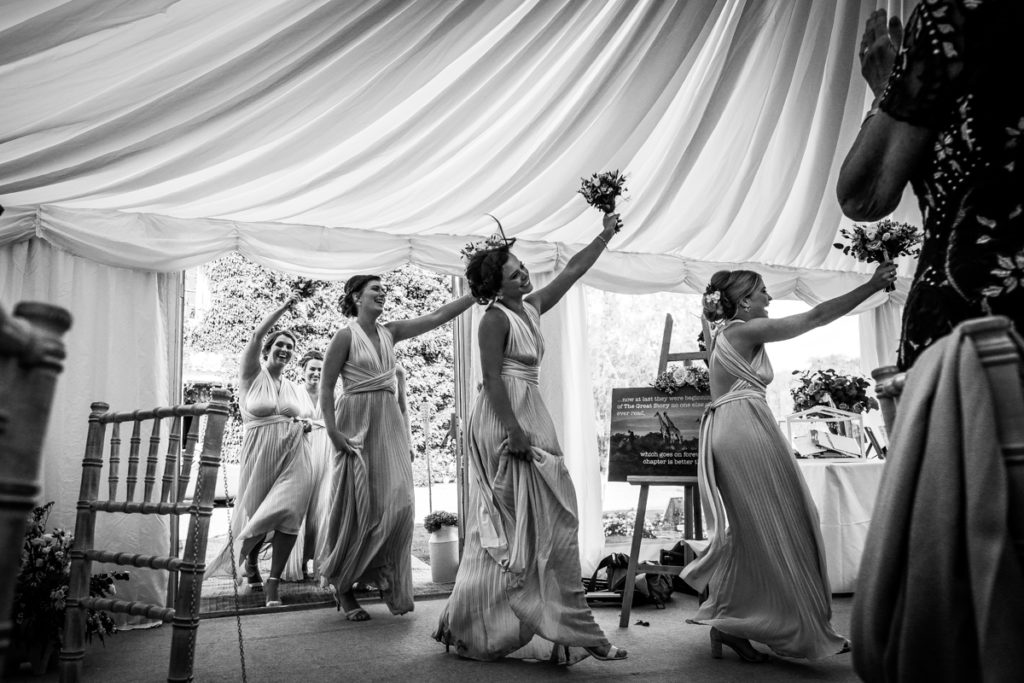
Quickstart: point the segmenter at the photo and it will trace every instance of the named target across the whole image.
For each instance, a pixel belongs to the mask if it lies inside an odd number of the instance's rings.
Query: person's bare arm
[[[355,451],[352,447],[346,435],[342,434],[337,426],[335,407],[335,386],[340,375],[342,368],[347,361],[350,351],[352,333],[350,329],[346,327],[338,331],[331,340],[324,358],[320,388],[320,399],[325,429],[329,439],[337,450],[344,455],[354,455]]]
[[[607,246],[609,241],[622,225],[618,214],[605,214],[601,234],[588,245],[574,255],[568,262],[565,268],[554,278],[550,284],[527,296],[526,300],[535,306],[541,314],[554,307],[571,287],[590,269]]]
[[[895,278],[896,266],[890,261],[878,266],[870,281],[844,294],[824,302],[803,313],[776,319],[766,318],[756,318],[726,330],[729,340],[740,353],[749,358],[755,348],[765,343],[781,341],[794,338],[811,330],[829,323],[850,312],[871,295],[892,283]]]
[[[255,329],[251,337],[243,350],[240,361],[240,386],[247,387],[260,372],[260,355],[263,339],[273,326],[298,300],[294,297],[289,297],[281,306],[267,314]]]
[[[425,315],[407,320],[390,322],[386,325],[391,332],[393,340],[396,343],[403,340],[418,336],[450,321],[471,307],[475,300],[472,296],[467,294],[443,305],[437,309]]]

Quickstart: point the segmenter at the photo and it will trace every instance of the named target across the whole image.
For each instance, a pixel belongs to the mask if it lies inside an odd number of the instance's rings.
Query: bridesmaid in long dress
[[[241,357],[239,399],[244,427],[239,487],[231,524],[234,540],[241,543],[240,564],[251,589],[260,590],[263,584],[258,567],[258,555],[262,545],[269,536],[272,552],[270,574],[266,584],[266,605],[280,605],[278,586],[287,560],[296,540],[312,489],[307,438],[308,414],[302,388],[282,376],[282,372],[295,355],[295,335],[287,330],[268,333],[277,320],[297,302],[293,297],[264,318],[254,332]],[[211,563],[208,573],[212,574],[229,560],[232,546],[229,542]]]
[[[315,570],[308,565],[316,557],[315,550],[317,542],[320,518],[324,507],[323,498],[327,488],[325,482],[331,472],[329,466],[333,458],[333,449],[326,435],[320,404],[320,381],[324,358],[322,353],[316,350],[309,350],[299,362],[304,392],[300,394],[307,399],[304,411],[311,426],[307,436],[309,443],[309,459],[312,484],[310,499],[297,540],[285,568],[282,579],[286,581],[303,581],[312,579]]]
[[[334,411],[325,408],[323,415],[327,434],[336,452],[318,554],[321,579],[333,587],[339,607],[350,621],[365,621],[371,617],[356,601],[352,589],[356,581],[376,585],[393,615],[413,610],[411,563],[414,504],[408,431],[397,401],[394,344],[425,333],[455,318],[470,307],[474,300],[468,295],[448,303],[429,314],[409,320],[379,323],[386,297],[379,276],[361,275],[348,279],[341,305],[343,314],[356,319],[334,336],[327,351],[321,383],[321,406],[335,406],[335,385],[340,375],[345,390]]]
[[[703,298],[705,317],[710,321],[727,321],[714,336],[710,354],[711,403],[701,424],[698,470],[700,490],[707,514],[710,542],[703,554],[686,567],[682,577],[699,591],[707,587],[710,593],[691,622],[711,625],[712,657],[720,658],[723,644],[748,661],[766,661],[770,657],[752,647],[750,640],[763,643],[783,657],[820,658],[848,650],[848,644],[831,626],[831,596],[817,512],[788,444],[765,400],[765,389],[774,376],[763,344],[790,339],[837,319],[895,280],[895,265],[880,264],[870,281],[805,313],[774,320],[768,318],[767,307],[771,299],[759,274],[747,270],[716,272]]]
[[[553,307],[597,259],[620,225],[617,214],[606,214],[601,234],[574,256],[548,286],[534,292],[526,266],[509,251],[509,245],[478,251],[471,257],[466,272],[473,294],[489,306],[478,327],[483,385],[468,421],[469,504],[466,513],[466,543],[455,586],[433,636],[461,656],[479,660],[495,660],[506,656],[571,664],[589,655],[606,660],[625,659],[626,651],[613,647],[595,621],[585,600],[579,556],[576,494],[563,458],[553,422],[538,389],[539,368],[545,347],[540,332],[540,315]]]

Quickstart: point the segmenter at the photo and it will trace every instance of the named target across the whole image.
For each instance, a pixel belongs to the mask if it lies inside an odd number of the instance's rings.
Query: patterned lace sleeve
[[[921,0],[907,24],[902,48],[897,58],[886,88],[879,102],[879,107],[894,118],[919,126],[937,129],[945,123],[952,105],[962,88],[963,14],[957,0]]]

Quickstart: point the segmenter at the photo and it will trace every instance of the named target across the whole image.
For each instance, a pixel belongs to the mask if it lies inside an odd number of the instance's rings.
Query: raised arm
[[[240,384],[247,387],[260,372],[260,355],[263,339],[284,313],[294,306],[297,301],[296,297],[289,297],[282,305],[270,313],[259,323],[242,352],[240,366]]]
[[[573,256],[562,271],[546,286],[527,296],[526,300],[535,306],[541,314],[554,307],[571,287],[590,269],[607,246],[608,242],[621,226],[618,214],[605,214],[603,220],[603,228],[600,234],[588,245]]]
[[[321,410],[327,435],[336,449],[344,455],[354,455],[355,453],[346,436],[338,430],[335,409],[335,387],[341,372],[342,368],[347,361],[350,350],[352,331],[347,327],[339,330],[332,339],[328,347],[324,360],[321,378],[320,395]]]
[[[483,388],[497,417],[508,434],[508,449],[511,456],[525,460],[531,458],[530,441],[515,415],[501,376],[505,342],[510,328],[509,321],[505,315],[492,308],[485,313],[479,327],[478,335],[483,379]]]
[[[899,203],[905,188],[917,168],[926,157],[934,135],[928,128],[898,120],[878,108],[879,101],[888,83],[902,38],[903,32],[899,19],[894,16],[887,24],[885,10],[877,10],[868,19],[862,40],[860,56],[862,73],[875,96],[871,109],[842,165],[837,185],[837,195],[844,214],[853,220],[864,221],[878,220],[892,213]]]
[[[392,334],[393,341],[397,342],[418,336],[450,321],[471,307],[475,301],[473,297],[467,294],[442,306],[428,314],[407,320],[390,322],[386,324]]]
[[[755,318],[727,330],[729,340],[740,353],[749,357],[756,347],[764,343],[782,341],[793,338],[818,327],[825,325],[847,314],[876,292],[883,289],[894,281],[897,267],[891,261],[879,265],[870,280],[847,293],[821,303],[804,313],[777,319],[765,318]]]

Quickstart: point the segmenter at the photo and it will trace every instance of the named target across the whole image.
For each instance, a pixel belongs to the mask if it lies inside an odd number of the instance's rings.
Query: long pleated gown
[[[587,606],[582,584],[577,535],[578,526],[575,490],[564,463],[553,423],[538,389],[539,367],[544,350],[538,310],[526,304],[528,321],[496,302],[492,304],[511,321],[500,374],[513,409],[534,447],[532,461],[526,462],[511,457],[501,448],[507,436],[484,391],[480,391],[468,422],[469,505],[466,514],[466,542],[456,582],[433,637],[463,657],[491,661],[505,656],[570,664],[588,655],[580,648],[606,646],[608,642]]]
[[[700,490],[708,522],[710,541],[703,553],[683,570],[683,578],[697,589],[709,588],[709,596],[691,621],[715,626],[723,632],[766,644],[778,655],[801,658],[819,658],[839,653],[845,641],[831,626],[831,595],[817,512],[788,443],[766,403],[764,391],[773,378],[772,366],[762,345],[751,363],[744,359],[720,331],[711,350],[711,373],[726,372],[738,378],[729,391],[712,402],[701,425],[698,473]],[[731,321],[724,329],[741,321]]]
[[[304,435],[302,424],[292,420],[296,417],[309,417],[306,407],[309,402],[300,394],[305,392],[299,385],[282,378],[279,387],[263,368],[240,399],[240,410],[243,420],[242,460],[237,498],[232,513],[231,528],[238,560],[237,571],[241,576],[243,559],[258,541],[270,538],[273,532],[298,534],[304,513],[309,503],[313,485],[309,457],[309,444]],[[231,545],[230,539],[211,563],[207,572],[211,575],[224,568],[230,559]]]
[[[392,336],[385,326],[377,324],[380,347],[379,354],[361,327],[353,322],[349,357],[341,372],[345,392],[336,405],[338,427],[352,442],[359,454],[353,456],[335,455],[324,514],[318,540],[319,567],[322,578],[340,594],[351,589],[356,582],[370,583],[379,588],[392,614],[402,614],[413,610],[411,552],[414,516],[414,500],[407,430],[396,397],[395,360]]]

